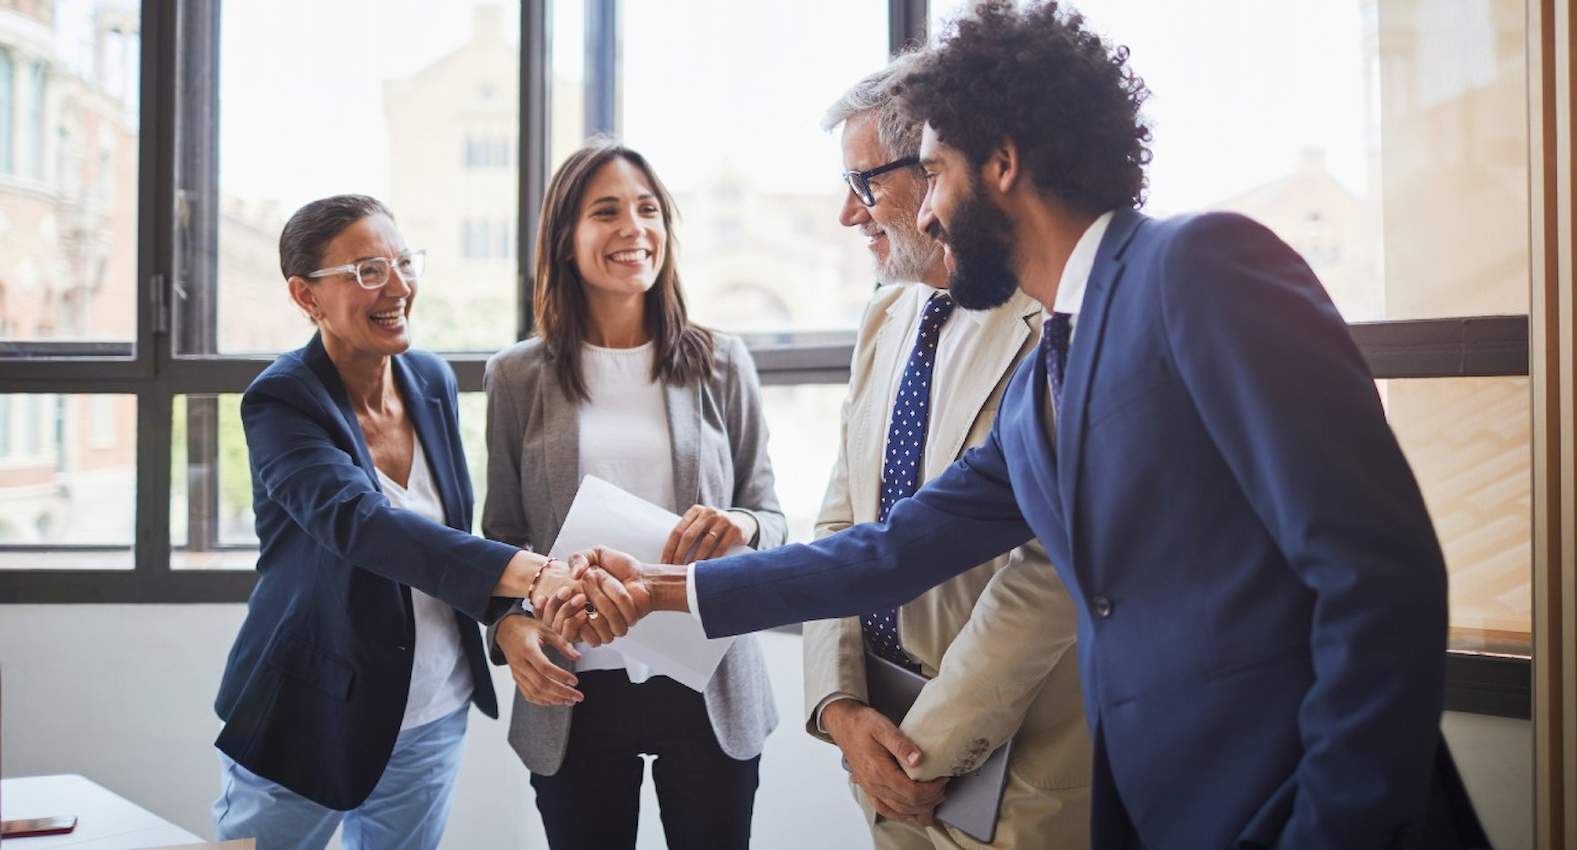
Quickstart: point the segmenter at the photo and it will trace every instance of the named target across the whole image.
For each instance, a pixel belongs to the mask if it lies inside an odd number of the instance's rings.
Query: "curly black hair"
[[[1016,10],[1012,0],[985,0],[973,14],[959,19],[913,70],[894,82],[892,91],[909,117],[931,124],[940,140],[961,150],[972,164],[980,165],[1004,139],[1011,139],[1038,188],[1077,211],[1097,212],[1143,204],[1151,134],[1139,111],[1149,92],[1143,81],[1127,67],[1128,48],[1109,45],[1086,27],[1082,15],[1051,0]]]

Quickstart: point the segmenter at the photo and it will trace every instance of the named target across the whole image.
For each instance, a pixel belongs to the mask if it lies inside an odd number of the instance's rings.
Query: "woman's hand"
[[[676,564],[692,562],[720,556],[733,546],[749,540],[755,536],[757,528],[754,518],[748,514],[699,505],[694,505],[683,515],[665,543],[661,559],[661,563]]]
[[[526,700],[544,706],[573,705],[583,700],[583,695],[573,687],[579,682],[575,675],[553,663],[542,649],[549,645],[573,662],[581,657],[569,641],[537,619],[522,615],[505,616],[495,630],[495,641],[506,658],[517,688]]]

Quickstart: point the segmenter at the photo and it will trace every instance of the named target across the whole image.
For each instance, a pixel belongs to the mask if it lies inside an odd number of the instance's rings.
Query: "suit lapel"
[[[393,357],[392,371],[414,429],[416,438],[420,441],[443,504],[447,524],[457,529],[466,530],[463,523],[457,477],[443,424],[442,398],[431,392],[428,382],[411,365],[403,355]]]
[[[679,385],[663,382],[665,404],[674,461],[673,465],[675,508],[681,514],[692,505],[702,503],[698,473],[699,445],[701,426],[701,395],[698,389],[690,383]]]
[[[1137,211],[1125,209],[1116,212],[1100,245],[1078,316],[1064,383],[1061,407],[1058,417],[1059,489],[1071,542],[1076,520],[1075,485],[1079,475],[1087,421],[1085,401],[1101,347],[1108,307],[1123,270],[1122,252],[1142,219]],[[1044,365],[1040,369],[1044,384]]]
[[[305,349],[304,360],[314,373],[327,392],[341,418],[346,432],[350,435],[357,463],[364,469],[375,488],[382,491],[368,447],[357,418],[349,405],[348,396],[336,367],[323,346],[320,334],[315,334]]]
[[[927,480],[939,474],[957,459],[967,437],[1001,376],[1019,357],[1025,340],[1031,333],[1030,321],[1041,312],[1039,303],[1019,293],[1007,304],[986,313],[977,328],[955,329],[954,333],[967,332],[973,336],[956,349],[964,359],[956,374],[963,378],[947,387],[948,397],[933,404],[932,413],[937,419],[929,428],[925,476]],[[956,312],[950,321],[972,321]]]
[[[872,521],[878,516],[885,444],[888,419],[895,394],[895,375],[902,370],[912,344],[908,333],[914,321],[916,299],[912,290],[906,290],[886,311],[887,318],[878,329],[875,337],[869,375],[870,390],[862,395],[860,406],[851,412],[849,434],[855,435],[848,460],[852,514],[856,521]],[[858,435],[875,435],[876,439],[862,438]],[[895,362],[900,364],[896,372],[893,367]]]
[[[537,383],[538,395],[536,410],[541,418],[543,456],[533,459],[535,468],[545,481],[554,524],[551,533],[554,539],[566,519],[580,484],[578,405],[564,394],[550,365],[544,369]],[[545,552],[553,540],[549,539],[534,543]]]

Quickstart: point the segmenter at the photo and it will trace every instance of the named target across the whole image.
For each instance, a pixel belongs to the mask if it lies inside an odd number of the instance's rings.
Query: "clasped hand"
[[[552,649],[569,662],[578,661],[577,641],[598,647],[625,635],[635,622],[651,610],[650,596],[639,577],[639,564],[624,554],[599,547],[572,555],[568,563],[550,560],[537,580],[529,614],[506,616],[498,625],[493,638],[508,662],[514,682],[524,698],[539,705],[572,705],[582,700],[577,677],[547,655],[546,649]]]
[[[574,673],[550,659],[545,650],[551,648],[570,662],[578,661],[577,642],[599,647],[627,634],[632,625],[653,610],[652,589],[639,563],[624,553],[600,546],[573,554],[567,562],[550,561],[534,581],[529,616],[507,616],[498,626],[494,638],[508,661],[518,689],[527,700],[544,705],[570,705],[582,700]],[[752,538],[757,528],[750,514],[696,505],[686,512],[671,532],[660,557],[666,563],[685,562],[715,557]]]

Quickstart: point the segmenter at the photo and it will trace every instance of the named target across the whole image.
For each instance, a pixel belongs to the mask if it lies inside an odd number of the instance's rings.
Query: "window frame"
[[[0,381],[6,393],[131,394],[137,399],[135,516],[132,570],[81,569],[0,571],[0,604],[240,603],[248,598],[255,583],[254,571],[171,568],[170,504],[174,397],[241,392],[274,358],[270,356],[176,356],[175,351],[214,350],[182,333],[214,333],[193,311],[212,310],[212,298],[182,299],[183,316],[176,313],[173,286],[205,259],[177,253],[203,237],[178,238],[174,212],[179,202],[210,217],[205,226],[217,227],[217,137],[215,76],[219,47],[219,5],[196,0],[143,2],[141,12],[141,72],[138,191],[136,328],[132,342],[0,342]],[[1512,315],[1372,322],[1349,326],[1377,380],[1529,376],[1529,316]],[[513,234],[518,243],[516,338],[529,337],[532,327],[531,278],[539,205],[548,179],[552,0],[521,0],[518,184],[520,202]],[[848,382],[854,335],[851,331],[828,334],[756,334],[745,337],[764,385]],[[1453,652],[1448,658],[1447,708],[1525,719],[1531,712],[1531,661]],[[617,130],[620,0],[583,0],[587,3],[585,116],[586,132]],[[926,39],[928,0],[888,0],[888,44],[893,52]],[[486,353],[444,353],[463,392],[482,391]],[[215,457],[217,437],[192,430],[202,414],[188,399],[188,449]],[[18,123],[14,94],[9,103],[14,172]],[[217,495],[187,492],[199,511]],[[207,144],[195,144],[182,134],[207,129]],[[88,558],[104,548],[60,546]],[[226,549],[214,534],[203,540],[211,549]],[[196,150],[208,159],[181,156]]]

